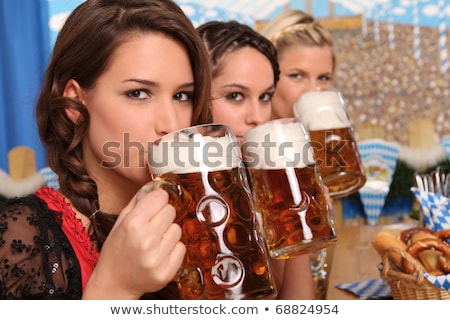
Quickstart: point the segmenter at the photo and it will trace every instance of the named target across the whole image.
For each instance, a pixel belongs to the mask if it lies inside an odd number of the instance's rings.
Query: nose
[[[255,126],[260,124],[263,123],[269,119],[265,119],[265,117],[263,111],[264,106],[261,105],[259,101],[253,101],[249,103],[246,114],[246,123],[249,125]]]
[[[324,84],[317,80],[312,80],[310,81],[309,81],[307,86],[306,91],[321,91],[326,89],[326,86]]]
[[[179,114],[177,108],[173,105],[172,101],[161,104],[155,112],[155,130],[157,134],[161,136],[181,129],[180,115]]]
[[[306,91],[319,91],[321,90],[320,85],[316,82],[318,81],[312,80],[308,82],[306,89]]]

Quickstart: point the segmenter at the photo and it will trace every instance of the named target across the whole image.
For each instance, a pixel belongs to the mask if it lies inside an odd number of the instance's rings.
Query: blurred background
[[[408,124],[415,119],[425,117],[431,119],[435,136],[440,137],[450,134],[450,110],[448,106],[449,84],[447,53],[448,26],[450,26],[450,0],[399,0],[395,1],[375,0],[177,0],[179,4],[196,26],[209,20],[237,20],[259,29],[269,20],[286,9],[300,9],[311,13],[332,31],[336,41],[337,59],[336,87],[341,90],[348,101],[350,115],[356,128],[369,124],[382,127],[385,139],[409,144]],[[34,117],[34,104],[49,55],[56,36],[66,17],[83,0],[0,0],[0,62],[0,169],[8,171],[7,152],[16,146],[21,145],[30,147],[35,151],[37,170],[46,166],[44,153],[38,137]]]

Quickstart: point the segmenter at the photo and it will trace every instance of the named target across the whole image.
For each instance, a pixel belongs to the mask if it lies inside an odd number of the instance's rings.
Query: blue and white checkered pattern
[[[423,218],[424,226],[435,231],[450,228],[450,199],[439,194],[423,191],[414,187],[410,189],[414,194],[421,207]],[[450,290],[450,274],[439,276],[432,276],[425,272],[423,273],[426,279],[435,285],[446,290]]]
[[[361,299],[388,299],[392,298],[392,292],[390,286],[380,278],[376,278],[363,281],[351,283],[339,283],[334,287],[348,291],[349,291],[356,295]]]
[[[367,182],[359,192],[366,216],[369,225],[376,225],[377,223],[386,199],[398,159],[399,147],[397,143],[379,139],[370,139],[358,143],[358,147],[360,154],[361,160],[365,169],[366,173]]]
[[[344,290],[348,291],[356,295],[361,299],[392,299],[392,292],[389,284],[380,278],[375,278],[368,280],[350,283],[339,283],[335,285],[335,287]],[[424,272],[424,277],[433,284],[442,289],[450,291],[450,275],[433,276],[428,274],[429,273]],[[383,264],[379,264],[378,268],[381,272],[382,265]]]
[[[398,158],[399,151],[400,149],[398,143],[388,141],[380,139],[370,139],[358,143],[358,147],[360,154],[361,160],[364,167],[371,164],[371,160],[376,159],[381,162],[388,170],[388,180],[389,184],[392,180],[392,177],[395,170]]]
[[[450,199],[439,194],[423,191],[414,187],[410,189],[414,194],[416,199],[420,204],[423,216],[424,226],[435,231],[446,229],[450,229]]]
[[[440,141],[441,143],[445,148],[447,152],[449,160],[450,160],[450,135],[445,136],[441,137]]]
[[[51,188],[56,189],[60,188],[59,187],[59,182],[58,177],[49,167],[45,167],[40,170],[39,173],[42,174],[46,182],[46,185]]]
[[[366,216],[368,224],[373,226],[377,224],[380,214],[385,202],[388,192],[389,191],[384,189],[380,190],[375,190],[371,188],[362,187],[359,192]]]
[[[438,276],[434,276],[427,274],[429,273],[424,272],[424,277],[433,284],[440,288],[450,291],[450,274]]]

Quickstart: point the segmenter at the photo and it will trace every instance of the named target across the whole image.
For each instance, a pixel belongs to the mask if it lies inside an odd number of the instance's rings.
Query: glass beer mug
[[[336,236],[331,209],[327,200],[322,180],[318,172],[308,133],[302,123],[294,118],[285,118],[270,121],[249,130],[244,136],[242,147],[243,156],[247,167],[256,210],[261,219],[270,254],[274,258],[285,259],[324,248],[336,242]]]
[[[356,192],[365,184],[366,180],[365,172],[360,157],[356,142],[354,138],[353,129],[347,111],[346,104],[341,93],[334,89],[322,91],[313,91],[304,93],[294,105],[294,113],[297,119],[303,122],[309,132],[316,159],[324,184],[328,187],[331,198],[339,198],[347,196]]]
[[[187,247],[185,258],[175,280],[180,299],[259,299],[275,298],[276,290],[268,260],[267,248],[261,235],[252,203],[245,169],[242,160],[240,148],[235,136],[227,126],[213,124],[195,126],[166,135],[149,145],[149,168],[154,182],[159,182],[170,195],[170,203],[176,208],[176,222],[181,226],[182,232],[181,240]]]

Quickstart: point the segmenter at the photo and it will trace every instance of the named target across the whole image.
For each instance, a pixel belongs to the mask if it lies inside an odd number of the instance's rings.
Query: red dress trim
[[[36,195],[45,201],[50,209],[62,213],[62,230],[70,242],[74,250],[80,265],[81,271],[83,292],[97,262],[99,256],[99,252],[95,250],[89,236],[80,219],[76,217],[76,215],[71,206],[59,192],[52,188],[46,187],[41,187],[36,191]]]

